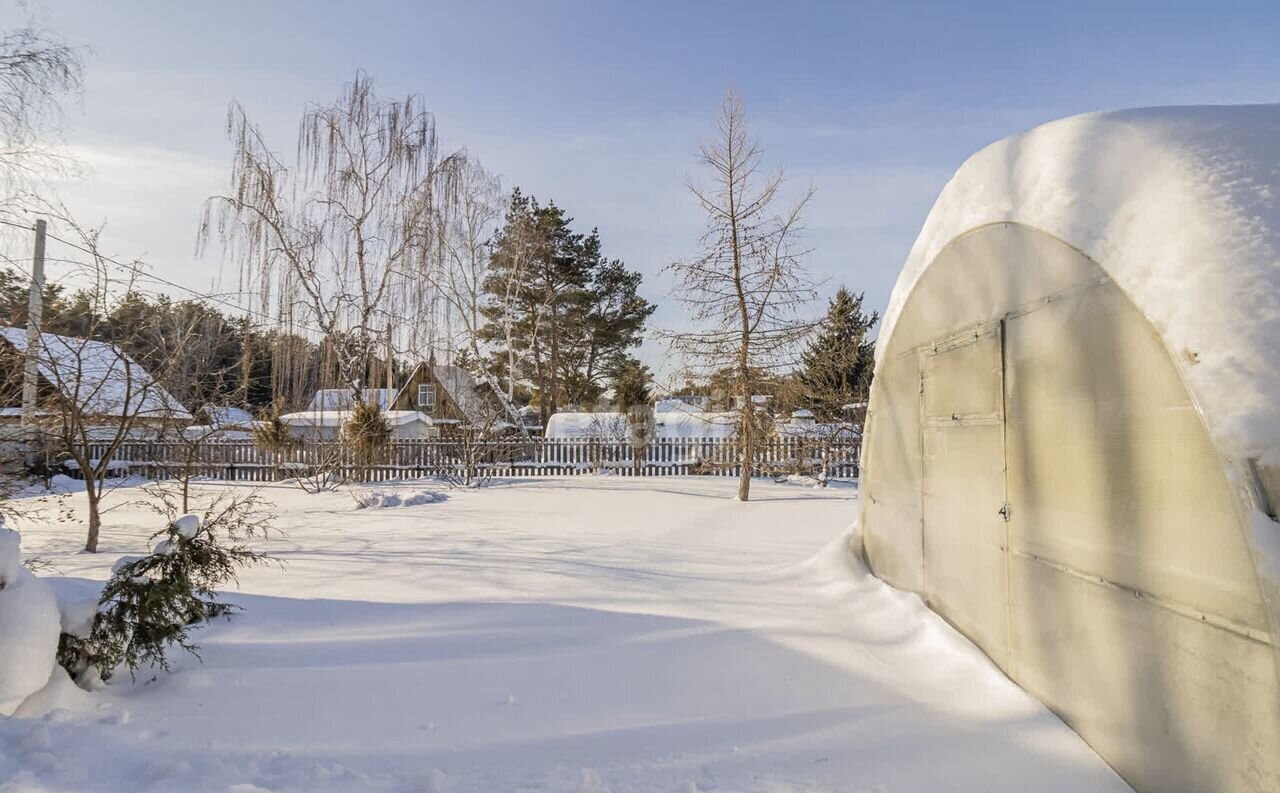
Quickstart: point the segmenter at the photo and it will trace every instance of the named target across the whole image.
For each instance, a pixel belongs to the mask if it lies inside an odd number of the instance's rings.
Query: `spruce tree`
[[[804,401],[820,421],[835,421],[845,417],[843,407],[848,404],[864,401],[869,390],[874,363],[874,340],[867,337],[879,318],[878,312],[864,312],[864,293],[854,295],[842,286],[830,302],[827,313],[817,333],[802,356],[802,366],[799,375]]]
[[[82,615],[82,624],[64,626],[58,652],[59,663],[80,683],[88,688],[108,679],[122,667],[132,675],[142,667],[170,669],[167,650],[176,647],[198,656],[198,648],[191,635],[193,627],[236,611],[239,607],[219,599],[216,589],[236,581],[239,570],[275,560],[248,545],[251,540],[266,536],[273,517],[257,493],[219,495],[199,514],[179,514],[172,490],[155,490],[159,503],[152,506],[168,517],[165,528],[153,535],[154,549],[147,555],[119,559],[99,598],[95,613]]]

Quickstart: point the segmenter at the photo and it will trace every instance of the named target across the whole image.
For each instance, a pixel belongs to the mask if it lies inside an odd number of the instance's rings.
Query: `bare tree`
[[[741,473],[737,498],[748,501],[756,441],[753,395],[761,377],[794,364],[800,343],[812,326],[801,318],[800,310],[817,296],[801,260],[808,251],[801,246],[802,214],[814,191],[811,186],[793,206],[779,213],[776,208],[785,173],[780,169],[766,174],[761,171],[762,150],[750,133],[741,101],[730,91],[720,108],[714,139],[700,146],[700,162],[710,173],[709,185],[688,185],[708,221],[697,256],[669,265],[677,284],[676,298],[685,305],[694,327],[663,334],[687,365],[703,374],[731,365],[740,414],[738,431]]]
[[[482,487],[500,466],[508,465],[518,459],[526,459],[533,453],[533,443],[523,425],[492,380],[472,370],[469,378],[457,378],[451,393],[462,416],[458,424],[445,434],[443,446],[448,464],[442,467],[440,475],[450,486]]]
[[[286,327],[310,326],[334,343],[338,377],[358,401],[369,377],[384,327],[419,313],[428,297],[415,287],[430,270],[440,206],[453,200],[455,177],[465,157],[460,154],[440,156],[434,119],[418,96],[388,102],[376,96],[372,78],[360,71],[334,103],[307,107],[300,122],[295,167],[285,167],[240,105],[232,103],[226,129],[235,149],[229,193],[207,201],[197,239],[201,249],[216,235],[227,254],[240,262],[244,287],[260,290],[263,312],[273,312]]]
[[[72,165],[71,158],[49,145],[61,116],[61,101],[64,96],[76,94],[82,88],[83,70],[80,51],[64,43],[54,35],[31,26],[0,32],[0,209],[19,198],[19,193],[42,174],[64,172]]]
[[[35,356],[44,385],[41,403],[47,430],[84,478],[88,507],[88,528],[85,551],[97,552],[104,495],[111,489],[112,474],[123,469],[116,457],[125,442],[139,434],[158,435],[172,422],[190,420],[190,415],[158,384],[162,371],[147,371],[122,350],[113,335],[105,310],[111,295],[130,288],[139,266],[135,262],[124,281],[111,279],[106,259],[98,249],[98,229],[84,229],[67,217],[64,223],[79,236],[80,247],[90,255],[90,284],[78,294],[83,303],[82,338],[41,332],[33,349],[25,349],[26,333],[10,335],[10,341],[24,345],[24,352]]]

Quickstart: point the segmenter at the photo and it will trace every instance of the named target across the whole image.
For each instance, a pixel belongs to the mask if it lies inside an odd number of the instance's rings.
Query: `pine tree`
[[[844,418],[844,405],[864,401],[869,390],[874,363],[874,340],[868,338],[869,332],[879,319],[878,312],[866,313],[863,308],[864,293],[854,295],[842,286],[830,302],[827,313],[817,333],[802,356],[802,368],[798,377],[803,389],[803,400],[821,422]]]
[[[627,358],[627,351],[641,342],[644,326],[655,307],[637,293],[642,275],[626,269],[621,261],[604,256],[598,229],[584,236],[571,230],[572,219],[553,203],[545,205],[515,189],[504,223],[493,244],[482,313],[487,321],[478,335],[495,350],[488,366],[513,398],[520,380],[532,381],[544,422],[560,405],[592,402],[603,393],[608,379]]]
[[[637,294],[642,278],[640,273],[628,270],[620,260],[607,258],[603,255],[598,230],[594,230],[583,239],[579,254],[579,265],[587,275],[587,284],[567,313],[560,371],[567,403],[588,404],[594,402],[604,393],[607,381],[614,379],[631,360],[628,351],[641,343],[646,322],[657,307]]]

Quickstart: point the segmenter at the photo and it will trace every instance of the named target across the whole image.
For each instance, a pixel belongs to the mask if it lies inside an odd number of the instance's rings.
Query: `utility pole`
[[[40,326],[42,319],[42,302],[44,283],[44,268],[46,237],[46,220],[38,219],[35,224],[35,239],[29,299],[29,306],[27,322],[27,347],[25,353],[25,364],[22,409],[22,425],[26,428],[34,427],[36,415],[38,390],[38,353],[40,345]]]

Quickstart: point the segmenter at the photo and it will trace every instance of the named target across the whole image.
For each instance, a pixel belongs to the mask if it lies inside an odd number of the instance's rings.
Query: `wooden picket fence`
[[[625,441],[538,438],[530,440],[488,440],[467,443],[445,439],[394,440],[371,462],[358,460],[349,447],[338,442],[308,441],[293,450],[275,453],[261,449],[251,441],[206,440],[199,443],[137,440],[124,442],[112,458],[113,470],[159,480],[184,476],[240,482],[272,482],[329,472],[343,478],[373,481],[461,475],[469,467],[475,475],[510,477],[552,477],[607,473],[623,476],[740,476],[739,443],[733,438],[690,438],[658,439],[638,451]],[[857,438],[815,439],[788,437],[757,442],[753,475],[770,476],[824,472],[832,478],[850,479],[858,477],[859,442]],[[90,446],[92,455],[99,458],[106,448]]]

